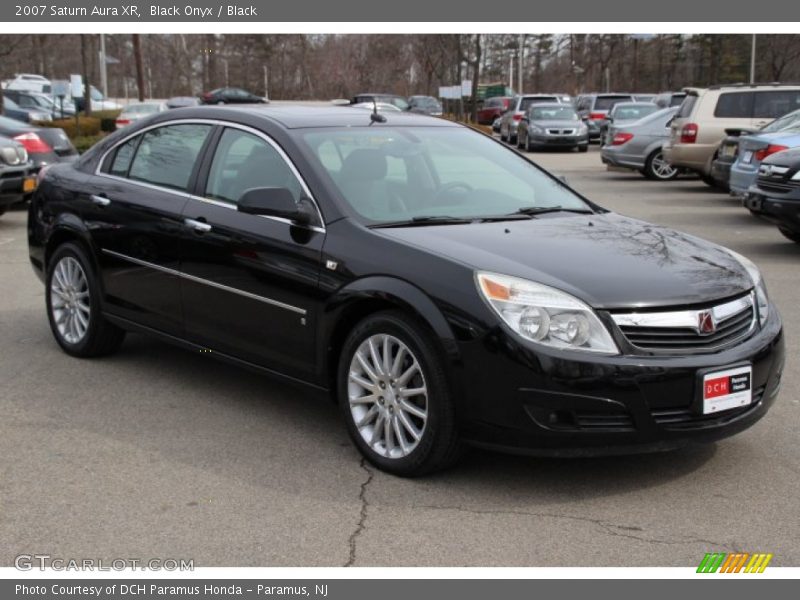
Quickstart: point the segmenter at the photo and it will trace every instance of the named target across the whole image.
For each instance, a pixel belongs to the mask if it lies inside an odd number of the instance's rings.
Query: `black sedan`
[[[266,101],[263,97],[253,94],[241,88],[229,87],[223,87],[202,94],[201,98],[202,104],[254,104],[265,103]]]
[[[35,178],[31,175],[32,164],[23,145],[7,137],[0,136],[0,216],[5,213],[9,206],[23,199],[25,194],[32,192],[35,188]]]
[[[0,135],[12,138],[22,144],[26,149],[30,158],[33,162],[34,172],[45,166],[59,162],[70,162],[78,159],[78,151],[61,128],[39,127],[5,117],[0,117]]]
[[[743,200],[743,204],[754,214],[776,225],[784,237],[800,245],[800,147],[769,155],[760,165],[756,184],[749,189]]]
[[[118,349],[127,331],[142,332],[330,394],[337,400],[355,446],[376,466],[399,475],[418,475],[451,465],[466,444],[518,452],[564,455],[652,451],[715,440],[740,432],[762,418],[777,397],[784,360],[782,322],[756,266],[743,256],[698,238],[605,211],[510,148],[464,126],[424,116],[322,108],[197,108],[159,114],[107,137],[72,164],[52,166],[44,174],[29,210],[30,261],[45,285],[46,311],[56,342],[70,355],[89,358]]]

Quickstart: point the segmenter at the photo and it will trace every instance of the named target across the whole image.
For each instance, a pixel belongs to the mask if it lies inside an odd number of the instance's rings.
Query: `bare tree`
[[[88,46],[87,34],[80,34],[81,60],[82,64],[83,94],[84,113],[87,117],[91,115],[92,110],[91,103],[91,90],[90,86],[89,65],[90,64],[88,55],[89,51]]]
[[[145,98],[145,90],[144,73],[141,44],[139,34],[132,34],[132,41],[135,64],[138,99],[141,103]]]

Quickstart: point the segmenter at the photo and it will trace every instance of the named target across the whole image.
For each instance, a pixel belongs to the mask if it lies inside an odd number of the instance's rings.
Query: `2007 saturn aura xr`
[[[747,428],[764,416],[778,393],[784,361],[782,324],[757,267],[741,255],[694,237],[606,211],[509,148],[471,129],[425,115],[377,113],[342,107],[319,108],[193,107],[155,115],[106,138],[75,162],[47,168],[29,210],[30,261],[46,285],[46,310],[56,342],[70,355],[92,358],[118,349],[126,331],[142,332],[332,393],[338,401],[353,442],[369,461],[392,474],[418,475],[451,465],[465,444],[516,452],[567,455],[653,451],[724,438]]]

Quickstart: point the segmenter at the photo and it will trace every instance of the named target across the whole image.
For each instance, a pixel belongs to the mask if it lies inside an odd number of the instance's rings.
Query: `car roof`
[[[220,119],[231,118],[237,114],[259,118],[276,123],[287,129],[327,127],[368,127],[372,123],[367,110],[351,110],[346,106],[300,106],[240,105],[219,107],[215,106],[203,106],[177,109],[164,114],[164,121],[179,118],[195,118]],[[372,126],[417,126],[440,127],[457,127],[457,124],[438,118],[420,114],[403,112],[391,113],[382,113],[386,120],[385,124],[376,123]]]
[[[570,109],[574,110],[570,104],[561,102],[546,102],[544,103],[538,103],[530,106],[529,109],[530,110],[542,108],[563,108]]]

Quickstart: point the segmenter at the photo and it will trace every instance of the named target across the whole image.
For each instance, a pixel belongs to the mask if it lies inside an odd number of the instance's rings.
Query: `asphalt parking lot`
[[[757,221],[734,200],[694,180],[654,183],[635,173],[607,172],[594,145],[588,153],[535,153],[535,160],[568,178],[570,184],[607,208],[708,238],[750,257],[762,268],[771,296],[783,314],[787,343],[787,367],[780,399],[765,419],[743,434],[710,446],[664,454],[595,459],[522,458],[474,451],[449,472],[418,480],[402,480],[367,468],[351,445],[333,404],[257,375],[139,336],[130,336],[119,353],[103,360],[81,361],[61,353],[51,336],[44,310],[43,288],[27,262],[25,211],[12,211],[0,220],[0,566],[12,566],[15,555],[41,553],[67,558],[187,558],[208,566],[693,566],[709,551],[773,552],[775,566],[800,566],[800,521],[796,504],[800,493],[800,377],[795,367],[800,348],[800,247],[784,239],[773,226]]]

